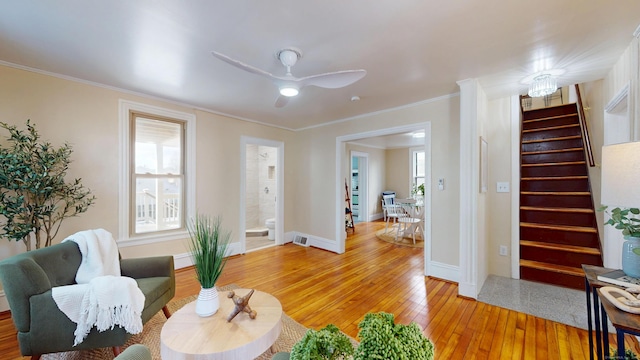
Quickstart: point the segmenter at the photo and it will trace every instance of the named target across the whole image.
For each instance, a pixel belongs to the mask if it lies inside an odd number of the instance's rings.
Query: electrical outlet
[[[499,248],[499,255],[503,256],[507,256],[507,246],[501,245]]]
[[[444,190],[444,178],[440,178],[439,180],[438,178],[438,188],[440,191]]]

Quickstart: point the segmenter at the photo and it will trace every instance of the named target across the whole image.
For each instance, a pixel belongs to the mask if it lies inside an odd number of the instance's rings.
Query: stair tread
[[[522,196],[523,195],[541,195],[562,196],[589,196],[592,194],[588,191],[584,192],[573,192],[551,191],[521,191]]]
[[[522,167],[527,167],[546,166],[556,166],[571,165],[575,165],[586,164],[586,161],[569,161],[567,162],[555,162],[537,163],[533,163],[521,164]]]
[[[534,228],[552,230],[556,230],[576,232],[591,233],[597,233],[597,229],[592,227],[577,226],[563,225],[556,225],[536,223],[521,222],[520,225],[522,227]]]
[[[577,111],[576,113],[572,113],[560,115],[531,119],[524,120],[523,123],[537,122],[540,121],[552,120],[569,117],[576,116],[578,115]],[[530,111],[535,111],[533,110],[527,110]]]
[[[571,136],[568,136],[552,138],[539,139],[529,140],[523,140],[522,143],[523,144],[537,143],[549,141],[560,141],[564,140],[581,139],[581,135],[575,135]]]
[[[601,253],[599,249],[591,247],[578,246],[572,245],[553,243],[542,242],[526,240],[520,240],[520,245],[549,249],[571,252],[578,253],[596,255],[600,255]]]
[[[584,150],[581,148],[567,148],[565,149],[556,149],[546,150],[532,151],[522,152],[521,155],[533,155],[548,154],[557,153],[576,152],[580,152]]]
[[[521,180],[530,181],[543,181],[564,180],[583,180],[588,179],[588,176],[584,175],[576,175],[574,176],[556,176],[534,177],[525,177],[521,178]]]
[[[589,208],[576,208],[554,207],[547,207],[525,206],[520,206],[520,210],[539,211],[554,212],[577,213],[594,213],[594,210]]]
[[[584,277],[584,271],[580,268],[566,266],[541,262],[528,260],[524,260],[520,259],[520,266],[522,266],[555,272]]]
[[[527,129],[521,131],[524,133],[528,133],[544,131],[555,130],[571,128],[575,127],[579,127],[579,124],[568,124],[566,125],[562,125],[546,127],[537,128],[531,129]]]

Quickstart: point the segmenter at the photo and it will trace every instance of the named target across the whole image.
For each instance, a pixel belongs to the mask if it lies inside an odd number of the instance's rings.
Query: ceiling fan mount
[[[302,51],[296,48],[291,47],[287,48],[277,51],[275,55],[278,60],[287,68],[289,73],[290,68],[296,64],[298,60],[302,58]]]
[[[302,51],[293,47],[289,47],[280,50],[275,53],[276,58],[286,67],[286,74],[282,76],[275,75],[263,70],[234,59],[221,53],[214,51],[211,52],[213,56],[233,66],[254,74],[269,78],[279,89],[280,95],[276,100],[275,107],[282,107],[287,104],[289,98],[297,95],[306,86],[315,86],[323,88],[334,89],[345,87],[352,84],[361,79],[366,75],[366,71],[362,69],[356,70],[345,70],[319,74],[298,78],[291,74],[291,69],[302,56]]]

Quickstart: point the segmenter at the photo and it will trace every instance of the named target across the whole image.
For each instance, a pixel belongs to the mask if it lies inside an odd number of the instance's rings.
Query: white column
[[[457,82],[460,88],[460,217],[459,221],[460,241],[459,270],[460,268],[459,295],[476,299],[479,291],[477,278],[478,270],[478,235],[477,212],[479,177],[479,145],[477,121],[477,90],[478,84],[476,79],[468,79]]]

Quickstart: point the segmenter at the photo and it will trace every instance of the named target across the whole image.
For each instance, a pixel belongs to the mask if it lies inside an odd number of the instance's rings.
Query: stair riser
[[[591,208],[591,199],[587,196],[573,196],[563,195],[559,196],[543,195],[520,195],[520,204],[523,206],[552,207],[582,208]]]
[[[554,191],[558,192],[573,191],[577,191],[582,192],[590,190],[588,181],[585,179],[580,180],[525,180],[521,181],[521,191]]]
[[[569,128],[565,128],[549,130],[544,130],[532,132],[522,133],[522,140],[525,141],[557,138],[578,135],[580,135],[580,131],[579,127],[573,127]]]
[[[524,122],[522,128],[523,130],[527,130],[543,128],[557,126],[570,125],[578,123],[578,116],[566,116],[566,117],[550,119],[546,120],[538,121]]]
[[[575,165],[560,165],[538,166],[530,166],[522,167],[521,172],[521,177],[532,177],[555,176],[584,176],[588,175],[588,173],[585,164],[577,164]]]
[[[520,277],[525,280],[534,281],[562,286],[584,291],[585,287],[585,281],[583,276],[577,276],[547,271],[525,267],[520,267]]]
[[[568,266],[580,268],[582,264],[589,264],[602,266],[601,262],[600,255],[594,255],[561,251],[520,245],[520,255],[521,259],[547,263],[552,264]]]
[[[599,242],[597,234],[593,233],[577,232],[571,231],[553,230],[533,228],[524,227],[520,227],[520,239],[534,241],[550,243],[570,245],[588,247],[599,248]]]
[[[555,141],[543,142],[523,144],[521,148],[523,152],[544,151],[549,150],[555,150],[571,148],[582,148],[582,141],[581,137],[576,139],[563,140]]]
[[[533,154],[527,155],[523,154],[521,157],[521,162],[524,164],[532,164],[562,162],[580,161],[584,161],[585,159],[584,153],[581,151],[572,151],[568,152],[557,153],[539,154]]]
[[[524,112],[523,117],[524,120],[528,120],[541,118],[552,117],[563,115],[573,114],[576,113],[576,104],[566,104],[568,105],[549,107],[551,108],[544,108],[527,111]]]
[[[554,212],[542,211],[520,210],[520,222],[556,225],[578,226],[583,227],[596,227],[596,221],[595,216],[591,213],[570,213]]]

